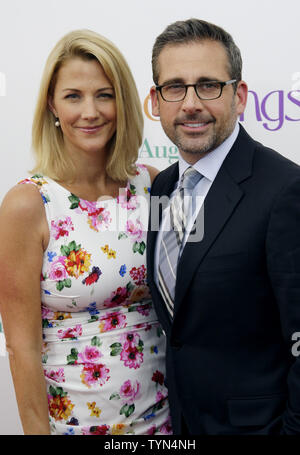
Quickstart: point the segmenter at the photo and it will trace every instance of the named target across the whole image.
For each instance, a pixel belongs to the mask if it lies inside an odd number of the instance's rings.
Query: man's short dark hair
[[[228,70],[231,79],[236,79],[235,87],[242,77],[242,60],[240,51],[230,34],[220,27],[214,24],[194,18],[183,21],[177,21],[171,24],[157,37],[153,47],[152,60],[153,82],[158,85],[159,74],[158,57],[165,46],[169,45],[184,44],[208,40],[219,42],[223,45],[227,53],[229,66]]]

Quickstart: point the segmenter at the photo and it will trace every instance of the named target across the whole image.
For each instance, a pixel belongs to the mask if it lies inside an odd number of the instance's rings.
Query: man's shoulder
[[[169,166],[165,169],[159,172],[159,173],[155,178],[152,184],[151,192],[153,193],[154,191],[159,192],[159,188],[163,185],[165,185],[165,183],[170,181],[170,179],[176,181],[178,177],[178,162],[176,162]]]
[[[252,172],[262,172],[270,175],[280,175],[291,174],[300,175],[300,166],[274,149],[256,140],[249,135],[243,127],[240,127],[240,132],[235,145],[237,149],[235,154],[235,158],[239,157],[242,161],[241,155],[247,154],[246,149],[249,153],[248,158],[252,164]]]
[[[157,177],[158,177],[162,178],[166,176],[171,175],[178,169],[178,161],[176,161],[176,162],[166,168],[161,171],[160,172]]]
[[[254,165],[254,169],[257,167],[261,168],[265,168],[269,173],[272,171],[283,175],[287,173],[291,174],[300,175],[300,166],[293,161],[272,148],[264,145],[259,142],[254,141],[255,145]]]

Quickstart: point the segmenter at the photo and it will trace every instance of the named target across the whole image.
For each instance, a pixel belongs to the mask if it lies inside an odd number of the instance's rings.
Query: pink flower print
[[[154,435],[157,430],[155,425],[153,425],[147,430],[146,434],[150,435]]]
[[[110,376],[108,376],[109,371],[110,371],[105,365],[101,364],[86,364],[84,367],[80,376],[83,384],[84,384],[89,388],[91,388],[91,386],[96,386],[98,385],[103,386],[110,378]]]
[[[86,200],[80,199],[79,202],[78,206],[79,208],[75,211],[80,213],[81,211],[86,212],[87,212],[88,216],[94,214],[97,209],[97,203],[95,202],[91,202]]]
[[[116,329],[122,328],[126,327],[127,323],[126,320],[126,316],[120,312],[114,312],[100,318],[100,322],[101,321],[99,326],[100,330],[101,333]]]
[[[97,209],[96,211],[91,214],[89,214],[89,217],[88,222],[91,228],[97,231],[102,230],[108,229],[110,224],[112,220],[110,214],[110,212],[102,207],[102,208]]]
[[[59,220],[56,222],[52,220],[51,223],[51,235],[57,240],[61,237],[68,236],[70,231],[74,231],[74,227],[72,221],[70,217],[67,217],[63,220]]]
[[[137,208],[138,204],[138,199],[136,195],[132,194],[132,193],[129,188],[123,188],[120,192],[118,197],[117,198],[117,203],[119,203],[120,204],[122,208],[124,208],[128,210],[133,210]]]
[[[110,214],[110,212],[103,207],[97,207],[98,202],[91,202],[83,200],[80,200],[79,207],[82,211],[86,211],[88,216],[88,223],[93,230],[98,231],[102,229],[107,229],[112,220]]]
[[[83,352],[78,354],[78,358],[80,359],[82,363],[94,363],[98,361],[103,355],[96,347],[92,346],[87,346]]]
[[[144,265],[143,265],[138,268],[134,267],[131,269],[129,273],[136,285],[141,285],[145,284],[146,274],[146,269]]]
[[[50,264],[49,276],[50,280],[58,281],[62,281],[68,277],[67,271],[65,267],[65,257],[63,256],[59,256],[58,258],[51,263]]]
[[[126,380],[123,384],[120,389],[120,396],[123,400],[123,404],[125,404],[132,405],[135,400],[135,399],[139,398],[140,394],[140,383],[137,381],[133,382],[132,384],[130,380]]]
[[[129,293],[127,287],[123,287],[123,288],[120,287],[116,289],[118,290],[113,291],[110,298],[106,299],[104,302],[104,307],[109,308],[113,306],[117,306],[128,303],[127,302],[127,300],[129,296]]]
[[[54,312],[48,308],[42,305],[41,309],[42,319],[53,319],[54,317]]]
[[[123,361],[125,366],[136,369],[140,367],[140,366],[143,362],[143,353],[138,351],[140,350],[135,346],[128,345],[127,348],[122,350],[120,355],[120,359]]]
[[[92,269],[92,271],[89,275],[89,276],[85,278],[82,282],[84,284],[88,286],[92,285],[92,284],[97,282],[102,274],[101,270],[97,267],[94,266]]]
[[[160,391],[158,391],[156,395],[156,403],[157,403],[166,399],[167,398],[167,394],[165,395]],[[164,403],[163,404],[164,406]]]
[[[97,425],[99,426],[87,427],[83,427],[81,431],[83,435],[102,436],[103,436],[107,435],[109,430],[109,426],[105,425]]]
[[[148,303],[147,304],[143,304],[138,306],[137,309],[138,312],[144,316],[149,316],[152,305]]]
[[[147,168],[144,164],[140,163],[138,165],[137,163],[137,168],[136,175],[139,175],[140,173],[138,169],[142,169],[147,171],[148,172]]]
[[[95,426],[83,427],[82,430],[82,434],[85,435],[107,435],[110,428],[110,427],[106,425],[103,425],[99,426]]]
[[[136,223],[135,225],[132,220],[128,220],[126,224],[126,232],[132,237],[134,241],[140,241],[143,236],[143,227],[140,221],[137,218]]]
[[[160,431],[161,433],[166,435],[170,435],[172,434],[171,417],[169,416],[166,422],[160,427]]]
[[[64,370],[63,368],[59,368],[57,371],[53,370],[49,371],[45,371],[45,376],[59,383],[64,382],[65,382]]]
[[[130,346],[138,346],[140,341],[140,335],[137,333],[125,333],[127,334],[122,334],[120,338],[120,342],[122,343],[124,349],[125,349]]]
[[[69,338],[74,339],[82,335],[82,326],[79,324],[78,324],[73,328],[69,328],[65,330],[62,329],[58,330],[58,336],[60,339]]]
[[[157,370],[153,373],[152,380],[153,381],[158,385],[158,384],[163,385],[164,381],[164,376],[162,372],[161,374],[161,372]]]
[[[134,328],[139,329],[144,328],[145,331],[147,331],[151,330],[152,326],[151,324],[147,323],[139,323],[141,324],[137,324],[133,326]]]

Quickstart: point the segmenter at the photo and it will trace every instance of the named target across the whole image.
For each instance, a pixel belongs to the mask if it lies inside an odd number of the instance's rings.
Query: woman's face
[[[73,156],[78,153],[94,154],[107,151],[107,145],[114,134],[116,130],[116,102],[114,90],[111,83],[106,76],[101,66],[97,60],[84,60],[78,57],[69,60],[64,63],[59,70],[53,96],[49,101],[49,106],[54,115],[59,119],[61,129],[63,133],[66,150]]]

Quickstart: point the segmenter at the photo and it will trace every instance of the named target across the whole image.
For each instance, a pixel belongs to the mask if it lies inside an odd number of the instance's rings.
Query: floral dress
[[[50,241],[44,256],[41,278],[42,319],[44,340],[42,358],[48,397],[51,434],[113,435],[120,434],[171,434],[170,418],[165,377],[165,337],[154,310],[146,283],[145,245],[148,220],[150,178],[146,168],[140,164],[136,174],[120,192],[118,197],[90,202],[79,198],[50,178],[39,175],[20,181],[24,184],[35,184],[39,190],[43,200],[50,233]]]

